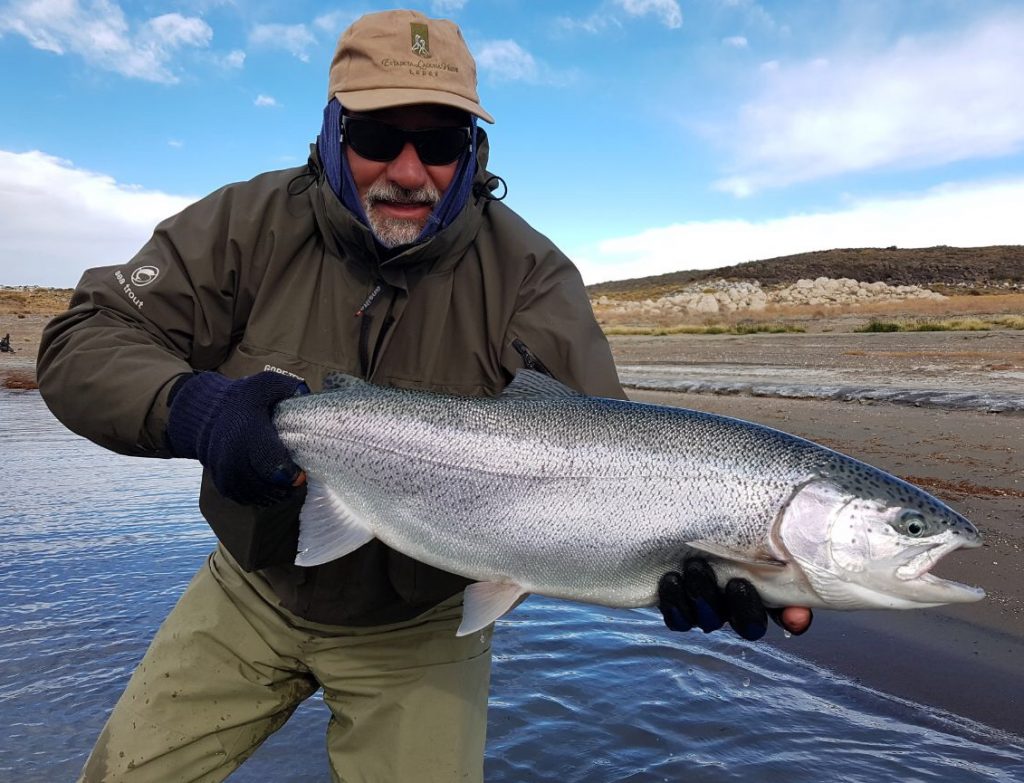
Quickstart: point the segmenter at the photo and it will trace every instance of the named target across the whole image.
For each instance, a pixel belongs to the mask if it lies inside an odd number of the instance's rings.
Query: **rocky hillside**
[[[965,248],[942,246],[910,249],[884,248],[831,249],[750,262],[716,269],[683,271],[656,276],[595,284],[587,288],[592,298],[603,296],[615,299],[637,299],[664,296],[681,291],[689,284],[706,280],[758,281],[767,288],[794,285],[800,279],[843,278],[869,282],[883,282],[893,286],[919,286],[941,291],[947,289],[987,292],[1010,289],[1024,290],[1024,245]]]

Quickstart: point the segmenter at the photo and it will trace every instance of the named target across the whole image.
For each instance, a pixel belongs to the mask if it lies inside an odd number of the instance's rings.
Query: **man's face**
[[[347,161],[371,228],[378,241],[386,248],[414,242],[422,230],[430,213],[453,179],[458,165],[458,159],[442,165],[427,165],[422,162],[413,144],[407,141],[395,158],[389,161],[376,161],[360,156],[349,143],[345,145]],[[464,127],[469,124],[465,113],[447,106],[424,104],[351,114],[354,117],[365,117],[392,125],[405,130],[446,127]]]

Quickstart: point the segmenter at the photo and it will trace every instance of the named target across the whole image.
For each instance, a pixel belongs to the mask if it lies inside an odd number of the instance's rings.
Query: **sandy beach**
[[[973,521],[986,537],[982,548],[954,553],[935,570],[939,575],[983,587],[989,594],[981,603],[907,612],[818,612],[811,632],[799,638],[785,638],[777,628],[769,632],[770,642],[874,688],[1024,736],[1024,592],[1024,415],[891,404],[755,396],[750,393],[698,394],[630,390],[633,400],[683,406],[759,422],[824,444],[898,475],[937,495]],[[853,377],[866,384],[897,383],[966,390],[1016,391],[1024,388],[1024,331],[871,334],[827,333],[731,336],[727,335],[623,336],[610,339],[619,368],[671,368],[693,373],[744,378],[841,377]],[[0,335],[10,331],[16,354],[0,354],[0,376],[33,375],[39,334],[49,316],[0,317]]]
[[[28,374],[34,379],[36,355],[38,351],[40,336],[45,325],[50,319],[51,315],[32,314],[19,317],[13,314],[0,312],[0,337],[10,334],[13,353],[0,353],[0,381],[8,377]]]

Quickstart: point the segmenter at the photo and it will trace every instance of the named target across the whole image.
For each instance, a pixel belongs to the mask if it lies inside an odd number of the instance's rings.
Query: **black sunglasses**
[[[387,162],[397,158],[407,142],[412,143],[422,163],[426,165],[446,165],[458,159],[470,144],[470,127],[442,127],[413,130],[405,130],[389,124],[372,119],[344,115],[342,119],[342,141],[348,143],[357,154],[367,159],[379,162]]]

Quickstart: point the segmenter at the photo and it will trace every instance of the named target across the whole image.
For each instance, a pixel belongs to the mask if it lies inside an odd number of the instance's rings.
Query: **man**
[[[306,166],[227,186],[158,225],[152,238],[127,265],[87,271],[67,311],[47,327],[39,357],[39,387],[54,413],[74,431],[122,454],[198,459],[205,466],[199,505],[221,542],[164,623],[121,697],[88,760],[82,779],[139,781],[222,780],[284,722],[300,702],[321,688],[333,715],[326,736],[334,779],[384,781],[481,780],[490,656],[490,631],[457,638],[464,578],[431,568],[373,541],[345,558],[311,569],[293,565],[304,474],[289,459],[270,422],[273,405],[293,394],[317,390],[326,372],[340,370],[382,384],[468,395],[495,395],[524,367],[541,370],[591,395],[622,396],[607,343],[594,320],[579,275],[562,253],[495,198],[487,165],[487,138],[475,121],[494,121],[478,102],[474,64],[456,25],[407,10],[365,15],[342,35],[331,68],[323,128]],[[662,610],[671,628],[719,628],[727,617],[746,636],[764,634],[764,611],[750,585],[720,592],[706,563],[696,560],[663,580]]]

